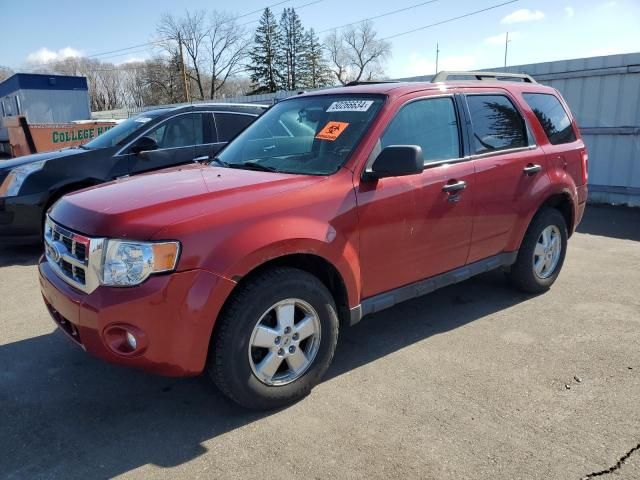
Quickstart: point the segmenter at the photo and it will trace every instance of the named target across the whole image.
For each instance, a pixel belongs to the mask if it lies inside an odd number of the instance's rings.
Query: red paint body
[[[381,84],[331,90],[327,93],[375,93],[387,95],[383,108],[343,168],[331,176],[309,176],[222,168],[199,165],[171,169],[119,181],[68,195],[54,206],[50,218],[69,229],[91,237],[128,238],[143,240],[179,240],[182,247],[176,273],[154,276],[138,287],[122,288],[99,287],[89,295],[77,291],[56,276],[45,260],[40,263],[41,290],[49,307],[77,327],[82,345],[90,352],[108,361],[139,367],[167,375],[193,375],[203,371],[216,318],[239,280],[273,258],[300,253],[321,257],[336,268],[346,289],[348,307],[354,308],[365,298],[504,252],[516,251],[535,212],[552,196],[562,194],[571,205],[570,234],[581,219],[586,199],[586,185],[581,183],[584,146],[573,118],[576,142],[557,146],[550,145],[538,120],[522,98],[521,92],[558,93],[551,88],[523,83],[454,82],[445,86],[434,84]],[[422,174],[363,182],[360,176],[382,132],[401,106],[411,98],[466,92],[495,92],[508,95],[526,119],[538,145],[526,151],[472,157],[467,161],[427,168]],[[145,350],[133,358],[114,353],[106,345],[104,329],[122,323],[134,326],[144,334]],[[456,203],[449,202],[441,187],[452,180],[466,180],[468,187]],[[522,175],[523,167],[530,163],[543,165],[542,173],[534,176]]]

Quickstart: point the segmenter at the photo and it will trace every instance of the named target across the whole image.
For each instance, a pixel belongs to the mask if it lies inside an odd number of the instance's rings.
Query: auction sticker
[[[332,141],[336,140],[343,132],[347,127],[350,124],[345,122],[329,121],[325,126],[316,136],[316,139]]]
[[[327,110],[327,112],[366,112],[371,106],[375,102],[372,100],[344,100],[342,101],[336,101],[331,104]]]

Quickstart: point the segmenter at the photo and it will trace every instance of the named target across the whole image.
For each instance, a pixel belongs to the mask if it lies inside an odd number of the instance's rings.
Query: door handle
[[[531,176],[536,174],[540,172],[542,169],[541,165],[535,164],[528,164],[523,170],[523,171],[527,176]]]
[[[466,188],[468,186],[467,185],[466,181],[455,181],[453,180],[446,184],[442,187],[442,191],[450,194],[454,194]]]
[[[209,155],[205,155],[203,156],[199,156],[193,159],[194,162],[198,162],[205,161],[210,159],[210,157]]]

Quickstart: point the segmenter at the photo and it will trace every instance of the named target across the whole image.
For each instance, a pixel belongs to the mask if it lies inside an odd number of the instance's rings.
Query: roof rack
[[[523,82],[528,83],[537,83],[535,79],[528,74],[524,74],[500,72],[476,71],[440,71],[433,77],[432,82],[445,82],[449,77],[456,76],[475,77],[475,80],[483,81],[490,80],[497,80],[506,78],[509,79],[519,79]]]
[[[362,80],[358,81],[355,81],[349,82],[343,86],[350,87],[348,86],[367,85],[379,84],[396,83],[400,83],[399,81],[393,80],[378,80],[380,81],[372,80]]]

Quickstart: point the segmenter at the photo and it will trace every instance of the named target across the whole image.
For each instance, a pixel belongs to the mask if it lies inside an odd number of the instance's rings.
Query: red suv
[[[53,319],[80,347],[105,360],[171,376],[197,375],[206,370],[223,392],[243,406],[270,409],[302,398],[318,383],[332,360],[340,327],[354,324],[369,314],[492,269],[503,268],[517,287],[528,292],[543,292],[555,282],[564,261],[568,238],[582,218],[587,194],[587,153],[576,124],[559,93],[525,76],[504,80],[476,71],[475,80],[422,83],[361,84],[295,96],[273,106],[206,165],[193,164],[117,181],[64,196],[49,212],[45,230],[46,253],[39,263],[41,290]]]

